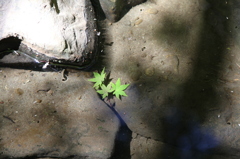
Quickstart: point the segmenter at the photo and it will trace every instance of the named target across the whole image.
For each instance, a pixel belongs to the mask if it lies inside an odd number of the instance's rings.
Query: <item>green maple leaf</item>
[[[122,85],[121,86],[121,82],[119,77],[116,83],[117,84],[112,83],[112,90],[114,95],[119,99],[120,99],[120,96],[127,96],[127,95],[124,91],[129,85],[130,84]]]
[[[94,76],[94,78],[88,80],[90,81],[93,82],[95,82],[94,86],[93,86],[96,90],[97,88],[98,90],[99,86],[100,88],[103,83],[105,79],[106,74],[105,71],[105,67],[100,74],[95,72],[93,72]]]
[[[108,96],[108,94],[112,92],[113,90],[111,88],[112,83],[111,85],[111,83],[107,85],[108,86],[102,85],[100,86],[101,90],[96,91],[103,96],[101,97],[104,98]]]

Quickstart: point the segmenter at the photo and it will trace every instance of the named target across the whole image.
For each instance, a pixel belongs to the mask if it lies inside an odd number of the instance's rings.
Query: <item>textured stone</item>
[[[229,157],[221,155],[211,155],[207,153],[201,152],[189,151],[183,150],[185,149],[180,149],[176,147],[165,143],[160,141],[153,140],[149,138],[144,137],[136,134],[132,134],[136,137],[133,137],[131,144],[131,154],[132,158],[130,159],[144,159],[149,158],[147,159],[167,158],[174,158],[172,159],[179,158],[200,158],[223,159],[228,159]],[[231,157],[231,159],[237,159],[237,157]]]
[[[9,1],[0,1],[0,39],[6,38],[11,36],[16,37],[22,40],[22,44],[24,44],[30,48],[51,57],[62,59],[72,60],[81,58],[83,54],[89,54],[93,52],[96,47],[97,30],[95,20],[95,16],[90,0],[79,1],[73,0],[66,1],[42,0],[35,1],[27,0],[9,0]]]
[[[145,70],[145,74],[148,76],[153,76],[154,74],[154,68],[152,67],[150,67]]]
[[[113,22],[115,22],[119,20],[128,12],[131,7],[137,5],[146,1],[147,0],[99,0],[102,8],[104,12],[107,19]]]
[[[90,158],[109,158],[112,153],[115,138],[119,125],[119,121],[115,115],[99,98],[95,91],[92,87],[92,83],[87,81],[82,74],[69,74],[67,81],[62,81],[62,75],[59,73],[42,73],[17,70],[3,69],[0,75],[1,83],[0,88],[4,95],[1,95],[2,104],[0,106],[1,110],[0,112],[1,128],[0,132],[1,136],[0,145],[0,150],[1,156],[12,157],[16,158],[30,156],[38,155],[38,157],[49,157],[86,156]],[[25,92],[17,96],[15,92],[16,88]],[[41,102],[36,102],[36,99],[41,100]]]
[[[239,158],[239,128],[240,124],[239,115],[239,68],[239,49],[237,45],[239,42],[238,35],[239,25],[237,16],[239,12],[239,2],[235,1],[223,3],[218,3],[215,1],[206,1],[202,0],[192,1],[156,0],[147,2],[131,9],[119,22],[112,25],[107,30],[114,45],[107,47],[105,51],[107,55],[111,56],[111,74],[114,79],[121,78],[122,83],[131,84],[126,91],[127,97],[123,97],[121,101],[117,99],[115,108],[126,123],[131,131],[142,136],[131,141],[132,158],[168,158],[168,156],[162,157],[150,157],[153,153],[164,152],[165,148],[162,143],[168,143],[180,149],[183,156],[175,158],[226,158]],[[136,81],[132,81],[132,72],[127,70],[132,67],[133,63],[138,63],[138,69],[142,71],[143,75]],[[142,19],[141,24],[136,27],[129,25],[129,22],[133,23],[137,18]],[[216,155],[205,157],[200,154],[206,155],[211,152]],[[175,151],[168,151],[169,157]],[[199,156],[192,157],[196,152]],[[146,74],[153,75],[148,77]]]

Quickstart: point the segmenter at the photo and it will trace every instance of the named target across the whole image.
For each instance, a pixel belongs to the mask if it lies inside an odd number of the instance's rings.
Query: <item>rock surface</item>
[[[128,126],[130,130],[148,140],[159,141],[168,145],[157,144],[154,150],[150,152],[148,157],[132,145],[132,153],[139,158],[161,158],[165,149],[161,147],[172,145],[190,152],[192,149],[209,154],[213,149],[215,154],[210,157],[234,154],[233,158],[239,157],[238,149],[239,145],[239,124],[239,74],[237,73],[239,69],[239,44],[237,31],[238,29],[238,10],[239,3],[235,1],[223,3],[219,3],[215,1],[210,1],[198,0],[189,2],[185,1],[149,1],[133,8],[118,22],[108,26],[106,33],[106,44],[113,44],[104,46],[107,57],[108,55],[109,68],[114,79],[121,78],[123,83],[129,83],[130,87],[126,91],[129,97],[124,97],[121,101],[116,99],[116,109]],[[145,140],[141,142],[137,138],[136,141],[141,145],[145,145],[143,151],[151,147],[153,144],[147,145]],[[195,158],[193,153],[189,153],[187,157],[182,154],[183,158]],[[168,153],[171,155],[172,151]]]
[[[189,159],[193,158],[230,159],[236,159],[240,157],[239,148],[240,131],[239,108],[240,79],[239,72],[239,47],[238,22],[239,2],[234,0],[221,2],[212,0],[207,1],[203,0],[184,0],[180,1],[170,0],[152,0],[133,8],[117,23],[111,23],[107,20],[103,21],[103,42],[104,46],[103,50],[106,55],[106,70],[110,71],[114,82],[121,77],[121,83],[131,84],[126,91],[128,96],[115,101],[115,109],[126,123],[132,134],[132,139],[130,143],[125,143],[127,149],[120,153],[127,153],[128,158],[139,159],[178,158]],[[29,143],[35,141],[43,143],[39,146],[56,145],[61,147],[65,153],[66,149],[81,156],[85,155],[89,158],[110,158],[114,140],[128,138],[126,131],[119,137],[115,137],[119,124],[117,119],[101,100],[97,96],[85,78],[77,78],[78,75],[70,74],[67,81],[61,81],[62,76],[57,73],[43,73],[3,69],[1,74],[2,82],[1,87],[2,91],[0,105],[5,117],[1,116],[5,128],[0,131],[8,138],[2,137],[1,142],[10,148],[14,146],[20,148],[27,145],[16,145],[20,141],[11,139],[10,133],[14,138],[20,130],[17,126],[25,120],[24,127],[33,131],[28,135],[34,138],[18,137]],[[93,135],[93,141],[84,136],[87,121],[94,122],[88,132]],[[50,147],[51,152],[46,152],[50,158],[55,153],[61,157],[65,155]],[[42,135],[41,131],[45,133],[49,142],[44,143],[37,134]],[[47,92],[42,91],[36,92],[40,87],[46,89],[50,85],[54,86]],[[33,126],[42,124],[46,129],[35,130]],[[80,132],[79,140],[73,140],[77,138],[75,131]],[[96,142],[95,137],[103,143],[111,143],[107,145]],[[94,149],[91,154],[88,150],[92,145]],[[4,153],[10,155],[7,149],[3,149]],[[40,82],[45,80],[49,81],[45,85]],[[40,149],[37,155],[46,149]],[[73,148],[66,140],[73,143]],[[81,127],[81,129],[75,129],[71,127]],[[70,114],[66,119],[64,114]],[[28,88],[31,84],[34,89]],[[120,152],[122,145],[118,146]],[[106,152],[102,151],[105,146]],[[71,78],[78,80],[74,82]],[[33,78],[30,73],[34,73]],[[55,129],[50,129],[51,125]],[[63,136],[59,140],[58,136]]]
[[[106,18],[112,22],[115,22],[121,19],[132,7],[142,3],[146,1],[147,0],[99,0],[102,9],[105,14]]]
[[[21,42],[34,50],[52,57],[70,60],[79,59],[84,54],[88,54],[94,51],[96,44],[96,40],[97,32],[95,14],[90,1],[89,0],[79,1],[72,0],[65,2],[66,1],[42,0],[35,1],[27,0],[12,0],[8,1],[1,1],[0,4],[0,39],[6,38],[12,36],[17,37],[23,41]]]
[[[1,136],[0,147],[1,156],[17,158],[28,156],[49,157],[62,157],[74,156],[95,158],[109,158],[113,150],[115,137],[119,127],[119,123],[118,119],[115,115],[99,98],[92,86],[82,74],[72,72],[66,81],[62,81],[62,73],[45,73],[17,70],[3,69],[0,75],[1,82],[0,87],[2,93],[1,98],[1,117],[1,128],[0,132]],[[19,75],[26,78],[19,79]]]
[[[154,140],[147,138],[144,137],[137,134],[133,134],[133,138],[131,144],[131,159],[144,159],[148,158],[150,159],[154,159],[159,156],[160,156],[163,158],[177,159],[180,158],[187,158],[190,156],[190,158],[195,158],[200,159],[200,158],[204,159],[208,158],[215,159],[227,159],[230,157],[219,155],[210,155],[203,152],[191,151],[185,151],[183,150],[167,144],[163,142]],[[233,157],[230,159],[237,159],[237,157]],[[159,150],[164,150],[162,151]]]

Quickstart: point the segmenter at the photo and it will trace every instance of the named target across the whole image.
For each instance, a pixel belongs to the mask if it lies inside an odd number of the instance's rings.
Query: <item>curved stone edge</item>
[[[1,3],[2,9],[0,11],[4,16],[1,20],[1,29],[0,34],[2,39],[10,37],[16,37],[23,41],[21,42],[30,48],[48,56],[77,62],[80,60],[84,60],[87,58],[94,61],[97,53],[97,27],[96,23],[95,14],[92,6],[90,1],[82,1],[82,6],[77,2],[73,0],[67,4],[61,2],[57,2],[59,12],[55,11],[56,7],[50,5],[49,1],[43,0],[40,4],[38,0],[39,5],[38,9],[40,10],[38,14],[42,14],[39,20],[39,22],[43,27],[37,30],[33,27],[27,30],[26,29],[20,30],[16,28],[24,27],[24,24],[21,24],[21,15],[15,15],[18,17],[15,17],[10,13],[16,10],[14,0],[10,1]],[[41,32],[45,32],[47,28],[49,30],[50,28],[54,29],[55,33],[50,36],[52,42],[49,44],[44,42],[44,38],[39,37],[39,40],[36,40],[37,35],[41,36]],[[30,5],[27,7],[36,6],[35,2],[31,2],[27,0],[23,0],[25,1],[18,2],[19,4],[18,8],[22,8],[20,4],[25,3]],[[33,25],[31,26],[38,26],[38,22],[34,19],[30,19],[28,23]],[[16,19],[16,23],[12,22],[5,26],[6,21],[9,20],[13,21],[14,17]],[[43,19],[48,17],[51,23],[42,23],[47,20]],[[76,12],[83,12],[84,17],[78,17],[82,15]],[[46,34],[46,40],[49,40],[47,32]],[[51,14],[48,16],[43,16],[46,14]],[[29,26],[25,23],[25,27]],[[70,5],[74,7],[70,7]]]

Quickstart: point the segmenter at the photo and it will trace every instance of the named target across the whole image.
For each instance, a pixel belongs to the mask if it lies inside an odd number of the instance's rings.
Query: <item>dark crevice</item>
[[[113,152],[111,159],[131,159],[130,145],[132,138],[132,132],[128,127],[127,125],[118,113],[113,107],[110,107],[110,108],[115,114],[118,118],[120,122],[120,127],[118,132],[117,133],[115,140],[115,144]]]
[[[51,0],[50,2],[50,6],[55,8],[56,13],[59,14],[60,12],[58,5],[57,0]]]
[[[100,21],[104,20],[105,18],[106,20],[106,17],[104,13],[100,4],[99,0],[91,0],[92,5],[95,11],[97,20]]]
[[[115,140],[114,148],[113,153],[110,159],[131,159],[130,144],[132,140],[132,131],[130,130],[125,122],[119,114],[115,109],[115,102],[111,105],[110,105],[106,102],[103,99],[103,101],[113,112],[117,117],[119,119],[120,125],[119,129],[116,135]],[[102,99],[100,95],[99,94],[100,99]]]
[[[18,50],[22,40],[19,39],[19,38],[11,36],[12,37],[5,38],[0,41],[0,52],[3,52],[9,50]],[[0,53],[0,60],[3,56],[2,53],[1,55]]]
[[[114,109],[114,105],[109,106],[109,104],[105,102],[108,107],[112,110],[119,120],[120,124],[119,130],[116,135],[113,153],[110,159],[130,159],[131,157],[130,149],[130,145],[132,138],[132,132],[128,127],[124,120],[121,117],[118,112]],[[99,68],[104,68],[102,67],[107,66],[107,62],[106,56],[104,50],[105,50],[105,46],[104,46],[106,38],[105,35],[106,30],[104,28],[104,24],[103,20],[106,18],[104,13],[101,7],[99,0],[91,0],[93,6],[96,14],[97,22],[97,26],[98,30],[101,34],[102,35],[98,37],[99,44],[98,42],[98,59],[95,64],[92,68],[92,70],[99,70]],[[98,97],[101,99],[101,96]]]
[[[99,0],[91,0],[92,5],[95,12],[96,19],[97,19],[96,23],[97,27],[97,32],[101,33],[100,34],[100,36],[98,36],[97,51],[98,52],[97,55],[98,55],[97,59],[95,63],[91,68],[89,71],[92,71],[99,70],[99,68],[101,68],[106,67],[107,63],[107,56],[104,50],[105,50],[105,46],[104,45],[106,38],[105,36],[106,34],[105,22],[104,21],[106,18],[104,13],[101,7]]]

